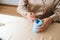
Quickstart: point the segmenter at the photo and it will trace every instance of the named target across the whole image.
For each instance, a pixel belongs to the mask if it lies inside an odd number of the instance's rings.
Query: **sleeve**
[[[55,8],[54,13],[52,16],[49,16],[55,21],[60,21],[60,0],[59,2]]]
[[[28,12],[27,8],[28,0],[19,0],[19,3],[17,8],[17,12],[23,16],[26,16]]]

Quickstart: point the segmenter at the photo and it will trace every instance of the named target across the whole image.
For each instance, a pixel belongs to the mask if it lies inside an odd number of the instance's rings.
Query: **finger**
[[[44,28],[45,25],[42,25],[37,28],[37,29],[41,29]]]
[[[37,28],[40,29],[45,28],[43,27],[47,24],[43,21],[42,25]]]
[[[32,11],[30,15],[35,15]]]
[[[29,14],[32,15],[32,12]]]
[[[36,15],[33,13],[32,11],[32,15]]]
[[[35,16],[34,15],[30,15],[31,18],[35,18]]]
[[[31,18],[32,21],[36,20],[34,19],[36,18]]]
[[[30,16],[32,18],[36,18],[34,16]]]
[[[37,29],[37,32],[41,32],[45,29]]]

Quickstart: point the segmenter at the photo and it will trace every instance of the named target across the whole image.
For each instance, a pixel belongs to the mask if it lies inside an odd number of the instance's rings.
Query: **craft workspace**
[[[0,0],[0,40],[60,40],[60,0]]]

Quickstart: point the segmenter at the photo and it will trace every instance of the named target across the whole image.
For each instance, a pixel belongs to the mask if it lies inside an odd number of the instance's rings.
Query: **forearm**
[[[23,16],[26,16],[28,12],[26,8],[25,10],[24,8],[20,6],[20,7],[17,8],[17,12]]]
[[[53,15],[49,17],[51,17],[54,21],[60,21],[60,9],[56,9],[58,10],[55,10]]]
[[[28,5],[27,0],[23,1],[25,0],[19,0],[19,3],[17,8],[17,12],[22,15],[25,16],[26,16],[27,12],[28,14],[27,5]]]
[[[59,16],[57,14],[53,14],[53,15],[49,17],[54,21],[58,21],[59,20]]]
[[[54,13],[52,16],[49,16],[55,21],[60,21],[60,1],[55,8]]]

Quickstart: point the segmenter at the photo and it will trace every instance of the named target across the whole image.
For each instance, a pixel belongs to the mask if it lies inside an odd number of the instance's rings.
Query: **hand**
[[[48,17],[50,18],[46,18],[42,19],[43,22],[41,26],[37,28],[37,32],[40,32],[45,30],[52,22],[53,21],[52,18]]]
[[[31,13],[28,13],[26,17],[31,21],[34,21],[35,19],[35,14],[33,12],[29,12]]]

